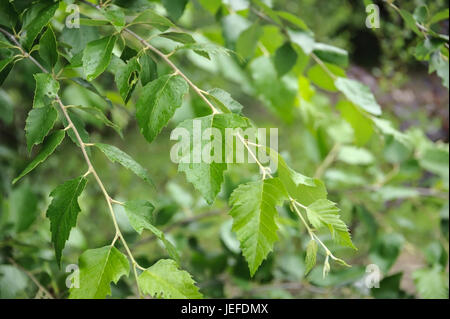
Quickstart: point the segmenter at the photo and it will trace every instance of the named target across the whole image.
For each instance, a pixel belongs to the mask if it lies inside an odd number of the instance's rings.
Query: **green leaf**
[[[300,31],[288,30],[288,34],[291,41],[293,43],[299,46],[306,55],[308,55],[314,51],[315,47],[315,41],[311,34],[308,32]]]
[[[435,147],[430,147],[425,148],[425,149],[419,158],[419,163],[421,167],[427,170],[444,178],[449,179],[449,152],[448,148],[446,149]]]
[[[27,275],[17,268],[11,265],[0,265],[0,298],[5,299],[9,299],[20,298],[21,292],[25,291],[28,285],[28,279]]]
[[[71,119],[82,140],[85,144],[89,142],[89,135],[85,128],[85,124],[83,121],[76,113],[69,109],[68,112],[69,116]],[[73,130],[69,129],[67,133],[72,141],[79,147],[79,143],[77,138]],[[66,127],[68,126],[68,122],[65,116],[62,116],[61,118],[64,125]],[[88,154],[90,153],[90,149],[87,149]]]
[[[169,17],[175,21],[177,21],[183,14],[185,8],[189,0],[162,0],[162,2],[168,13]]]
[[[111,145],[99,143],[93,144],[102,151],[112,162],[116,162],[120,164],[126,168],[130,170],[145,181],[153,185],[153,183],[146,169],[144,168],[131,157],[127,154],[116,147]]]
[[[226,154],[225,135],[225,128],[244,128],[249,126],[248,120],[238,115],[231,113],[225,114],[211,115],[204,117],[187,120],[181,123],[177,128],[185,128],[189,134],[189,138],[193,137],[193,141],[180,141],[183,143],[189,143],[189,148],[187,154],[184,154],[179,163],[178,170],[184,172],[188,181],[192,183],[205,199],[208,204],[212,204],[220,190],[223,179],[223,173],[228,167],[225,158]],[[210,163],[204,161],[201,157],[203,150],[210,146],[212,150],[216,141],[208,140],[201,138],[202,133],[207,129],[218,129],[221,133],[222,140],[220,144],[221,158],[216,161],[213,158]],[[214,153],[219,150],[214,149]],[[199,138],[195,137],[200,134]]]
[[[55,150],[61,143],[65,136],[65,131],[59,130],[49,135],[45,140],[43,144],[42,148],[39,153],[26,167],[20,174],[19,176],[14,179],[12,183],[14,184],[23,177],[30,172],[35,168],[41,163],[45,161]]]
[[[11,192],[9,203],[10,203],[10,215],[13,220],[11,220],[14,225],[14,230],[18,233],[24,231],[29,228],[40,212],[38,208],[38,199],[37,195],[33,192],[29,185],[23,184]]]
[[[194,281],[189,273],[179,269],[176,263],[172,260],[161,259],[156,263],[142,273],[138,278],[139,286],[143,293],[155,298],[176,299],[199,299],[203,297],[196,286]]]
[[[83,52],[82,63],[83,61],[83,69],[87,80],[91,81],[93,80],[106,70],[110,62],[112,53],[116,40],[116,36],[109,36],[88,43]]]
[[[298,92],[298,88],[289,79],[285,78],[280,79],[271,58],[262,56],[255,59],[250,63],[249,68],[252,76],[253,82],[256,92],[262,99],[267,107],[286,122],[290,123],[293,119],[293,113],[295,102]]]
[[[258,23],[254,23],[254,24],[245,30],[240,34],[238,39],[236,43],[236,52],[245,59],[250,59],[255,53],[259,39],[263,35],[263,31],[261,27]]]
[[[373,121],[361,112],[364,112],[350,102],[343,100],[338,103],[336,107],[341,113],[342,117],[352,126],[354,133],[354,141],[357,146],[363,146],[369,141],[373,134],[374,130],[374,125]]]
[[[405,23],[407,27],[416,33],[417,35],[422,36],[422,35],[419,29],[416,24],[416,21],[412,15],[407,11],[401,8],[399,12]]]
[[[439,265],[435,265],[434,267],[426,269],[422,269],[418,270],[413,273],[413,277],[418,293],[421,298],[430,299],[448,299],[449,295],[448,288],[448,275]]]
[[[154,27],[163,32],[167,30],[167,29],[171,27],[175,27],[175,25],[168,19],[158,14],[154,11],[150,9],[148,9],[140,14],[133,20],[132,24],[148,24]]]
[[[222,5],[222,1],[220,0],[199,0],[200,4],[212,14],[214,15]]]
[[[365,149],[351,146],[342,146],[339,151],[338,158],[341,161],[351,165],[368,165],[374,163],[375,159],[372,153]]]
[[[448,90],[449,88],[449,64],[448,59],[446,60],[443,58],[441,53],[440,52],[436,52],[431,56],[430,63],[429,72],[432,73],[430,72],[436,71],[437,75],[442,79],[442,83]]]
[[[195,40],[190,34],[182,32],[165,32],[167,33],[162,33],[158,35],[158,36],[166,38],[172,40],[176,42],[182,43],[184,44],[193,43],[197,42]]]
[[[376,127],[384,134],[392,136],[394,138],[408,148],[411,147],[410,137],[394,128],[392,123],[389,121],[384,119],[373,117],[372,116],[372,120]]]
[[[428,19],[429,15],[429,13],[428,9],[426,5],[422,5],[415,8],[414,12],[413,16],[416,21],[422,24],[425,24]]]
[[[141,69],[141,67],[136,57],[134,57],[127,62],[127,64],[122,67],[120,67],[115,75],[115,81],[118,88],[123,101],[127,104],[139,80],[139,76]]]
[[[437,13],[430,19],[429,24],[431,25],[439,22],[443,20],[449,19],[449,8],[442,10]]]
[[[112,108],[113,105],[112,104],[111,100],[98,91],[96,87],[90,82],[89,82],[82,78],[78,77],[72,77],[74,78],[70,78],[70,80],[82,87],[94,93],[100,97]]]
[[[405,240],[404,240],[403,236],[397,233],[388,233],[379,235],[375,242],[372,245],[370,252],[370,260],[379,267],[383,273],[387,273],[392,266],[393,266],[401,252]]]
[[[318,246],[316,241],[311,239],[306,248],[306,252],[305,263],[306,267],[305,274],[308,274],[314,267],[316,263],[316,258],[318,250]]]
[[[371,91],[369,87],[357,81],[340,77],[335,81],[336,88],[344,94],[351,102],[360,107],[364,110],[374,115],[381,115],[382,111]]]
[[[145,86],[136,106],[137,111],[136,116],[141,132],[147,140],[148,142],[152,142],[160,132],[168,123],[174,114],[176,109],[180,107],[182,103],[183,97],[188,91],[188,85],[184,79],[178,75],[164,75]]]
[[[157,79],[158,78],[157,65],[155,61],[149,56],[149,55],[145,54],[139,58],[139,62],[141,66],[141,71],[140,78],[142,86],[146,86],[149,83]]]
[[[2,25],[12,29],[16,24],[18,19],[17,14],[14,9],[13,5],[8,1],[10,0],[0,0],[0,25]]]
[[[57,96],[60,87],[59,82],[54,79],[51,74],[43,73],[34,74],[36,85],[34,99],[33,104],[33,108],[39,108],[51,105]]]
[[[328,227],[332,235],[339,244],[350,247],[356,249],[351,240],[350,234],[346,225],[340,218],[339,211],[340,213],[340,209],[336,207],[336,204],[326,199],[320,199],[309,205],[306,210],[308,219],[314,228],[319,229],[323,227]]]
[[[233,99],[231,95],[227,92],[223,90],[218,88],[214,88],[214,89],[208,91],[209,97],[213,98],[212,99],[222,112],[226,113],[230,113],[230,112],[238,114],[240,114],[243,108],[243,107],[240,103]]]
[[[230,199],[230,204],[232,207],[230,214],[233,218],[233,224],[232,229],[236,234],[241,248],[250,270],[252,277],[262,262],[272,250],[274,244],[278,239],[276,232],[278,228],[274,218],[277,216],[276,206],[281,204],[286,197],[283,186],[278,178],[242,184],[232,192]]]
[[[33,146],[41,143],[53,127],[57,117],[57,111],[51,106],[46,106],[44,107],[31,109],[26,120],[26,125],[25,127],[28,152],[31,152]]]
[[[34,41],[45,25],[47,25],[54,15],[59,6],[59,2],[54,3],[53,1],[49,0],[45,0],[33,5],[24,13],[22,30],[20,32],[21,34],[20,41],[22,45],[26,50],[30,49]]]
[[[327,191],[323,182],[318,179],[311,178],[303,175],[297,172],[288,166],[283,158],[275,151],[269,149],[268,151],[273,161],[276,161],[278,169],[278,176],[284,187],[289,195],[297,200],[303,205],[308,205],[320,199],[327,199]]]
[[[275,54],[274,59],[274,64],[277,71],[279,77],[280,77],[289,72],[295,65],[297,61],[298,55],[289,42],[286,42],[285,44],[278,48]]]
[[[71,230],[76,224],[78,214],[81,210],[78,204],[78,199],[85,187],[87,180],[83,177],[79,177],[68,181],[56,187],[49,195],[53,198],[51,203],[47,210],[46,214],[50,221],[51,225],[50,227],[52,235],[52,241],[54,245],[56,257],[59,266],[61,263],[61,257],[62,251],[68,238]]]
[[[154,226],[152,223],[154,207],[150,202],[143,200],[136,200],[132,201],[127,201],[124,205],[125,210],[131,225],[140,235],[143,229],[146,229],[152,232],[164,245],[171,258],[173,258],[176,262],[180,264],[180,258],[177,250],[175,246],[169,241],[165,237],[164,233]]]
[[[10,57],[3,60],[0,60],[0,85],[4,84],[3,83],[6,79],[13,67],[15,62],[15,58],[14,57]]]
[[[309,79],[316,85],[321,88],[336,93],[337,89],[334,83],[334,79],[324,70],[322,66],[316,64],[309,69],[307,74]],[[339,67],[332,64],[325,63],[325,65],[329,71],[333,74],[338,77],[345,77],[346,75],[344,70]]]
[[[14,118],[14,106],[13,102],[10,97],[4,90],[0,89],[0,118],[5,124],[9,125],[13,122]]]
[[[325,62],[329,63],[345,68],[348,66],[349,62],[348,55],[348,51],[327,44],[321,43],[315,43],[314,48],[314,54],[320,59]]]
[[[123,10],[119,7],[115,5],[110,5],[104,10],[104,14],[106,18],[116,29],[116,30],[120,32],[125,26],[126,21],[125,20],[125,14]]]
[[[303,30],[308,30],[308,27],[304,21],[297,16],[292,14],[288,12],[282,11],[278,11],[276,12],[279,17],[288,22],[294,26],[299,28]]]
[[[79,106],[75,106],[75,108],[87,113],[91,115],[100,121],[107,126],[112,128],[113,129],[122,137],[123,137],[122,131],[119,125],[115,123],[108,119],[108,118],[103,112],[103,111],[96,107],[94,107],[78,105]]]
[[[11,57],[0,61],[0,85],[4,84],[3,83],[6,79],[12,69],[14,65],[15,61],[14,57]]]
[[[55,35],[51,27],[49,25],[47,29],[40,39],[39,48],[39,54],[44,61],[52,68],[55,66],[58,60],[58,55],[56,39]]]
[[[88,250],[83,253],[79,259],[80,277],[79,288],[71,287],[69,298],[72,299],[104,299],[107,295],[111,295],[111,290],[110,286],[111,282],[117,283],[122,276],[128,276],[130,269],[128,259],[119,250],[112,246],[106,246],[101,248]]]

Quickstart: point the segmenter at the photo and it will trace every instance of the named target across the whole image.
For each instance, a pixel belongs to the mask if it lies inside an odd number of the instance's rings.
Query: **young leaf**
[[[130,156],[116,147],[111,145],[99,143],[95,143],[95,146],[101,150],[112,162],[116,162],[128,169],[148,183],[154,185],[146,169],[144,168],[138,163]]]
[[[53,198],[51,203],[47,210],[46,214],[50,221],[51,225],[50,227],[52,235],[52,241],[54,245],[57,262],[59,266],[61,263],[61,257],[62,251],[69,236],[71,230],[76,224],[78,214],[81,210],[78,204],[78,199],[85,187],[87,180],[83,177],[79,177],[68,181],[56,187],[49,195]]]
[[[283,76],[291,70],[295,65],[297,61],[298,56],[296,52],[292,47],[292,45],[287,41],[285,44],[278,48],[275,54],[274,59],[274,64],[277,71],[279,77]]]
[[[184,172],[188,181],[192,183],[205,199],[208,204],[212,204],[220,190],[223,179],[223,173],[227,168],[227,164],[225,160],[225,128],[244,128],[249,125],[248,120],[236,114],[229,113],[225,114],[212,115],[182,122],[178,127],[186,129],[193,138],[193,142],[189,141],[189,150],[179,162],[178,170]],[[214,149],[214,153],[221,151],[221,158],[216,161],[212,160],[209,162],[202,160],[202,150],[209,146],[214,147],[214,144],[209,140],[203,139],[201,136],[206,129],[218,129],[221,133],[222,140],[220,144],[221,150]],[[194,137],[200,134],[199,139]],[[200,128],[200,132],[196,131]]]
[[[167,124],[174,114],[176,109],[181,106],[183,97],[188,91],[188,86],[186,82],[181,76],[175,75],[165,75],[150,83],[145,86],[141,95],[136,105],[137,111],[136,116],[141,132],[147,140],[148,142],[152,142],[160,132]]]
[[[59,2],[54,2],[50,0],[44,0],[37,3],[32,6],[24,13],[20,41],[22,45],[26,50],[30,49],[34,41],[45,25],[47,25],[51,19],[54,15],[59,6]]]
[[[318,248],[317,242],[314,240],[310,240],[310,241],[307,246],[306,251],[306,256],[305,261],[306,267],[305,274],[308,274],[311,269],[314,268],[314,267],[316,263],[316,259]]]
[[[328,227],[330,231],[333,236],[340,244],[356,249],[352,242],[348,229],[346,225],[340,218],[339,213],[340,209],[336,207],[336,204],[326,199],[320,199],[308,206],[306,210],[308,218],[313,227],[319,229],[323,227]]]
[[[357,81],[340,77],[335,81],[336,88],[344,94],[351,102],[360,107],[367,112],[377,116],[382,114],[381,108],[377,102],[369,87]]]
[[[91,81],[93,80],[106,70],[110,62],[112,53],[116,40],[116,36],[109,36],[88,43],[84,50],[82,59],[84,72],[87,80]]]
[[[139,285],[143,293],[155,298],[176,299],[199,299],[203,297],[196,286],[194,281],[189,273],[179,269],[176,263],[172,260],[168,260],[162,259],[143,272],[138,279]]]
[[[272,250],[274,244],[278,239],[276,232],[278,228],[275,219],[277,213],[276,206],[281,204],[286,195],[284,192],[284,188],[279,179],[275,178],[262,181],[252,182],[241,185],[231,194],[230,201],[232,208],[230,214],[233,218],[233,224],[232,229],[236,234],[239,241],[244,256],[248,264],[252,277],[262,262]]]
[[[185,8],[189,0],[162,0],[162,2],[168,13],[169,17],[175,21],[177,21],[183,14]]]
[[[227,92],[223,90],[218,88],[214,88],[214,89],[208,91],[209,97],[211,97],[215,103],[219,107],[222,112],[226,113],[230,113],[230,112],[238,114],[240,114],[243,108],[243,107],[240,103],[233,99],[231,95]]]
[[[136,57],[134,57],[127,62],[127,64],[120,68],[115,75],[115,81],[118,88],[123,101],[127,104],[138,82],[139,78],[139,74],[141,70],[141,67]]]
[[[33,108],[39,108],[44,107],[49,105],[53,102],[56,97],[60,87],[59,82],[54,79],[51,74],[43,73],[34,74],[36,85],[34,99],[33,104]]]
[[[43,144],[42,148],[39,153],[26,167],[20,174],[19,176],[14,179],[12,183],[14,184],[23,177],[30,172],[41,163],[45,161],[54,151],[61,143],[65,136],[65,130],[59,130],[49,135],[45,140]]]
[[[25,127],[28,152],[31,152],[33,146],[41,143],[53,127],[57,117],[57,111],[51,106],[46,106],[44,107],[31,109],[26,120],[26,125]]]
[[[153,59],[149,56],[149,55],[145,54],[139,58],[139,63],[141,66],[141,73],[140,78],[142,86],[146,86],[149,83],[157,79],[158,75],[157,69],[157,65]]]
[[[49,25],[47,29],[45,32],[42,36],[40,40],[39,47],[39,54],[44,61],[52,68],[55,66],[58,60],[58,55],[56,39],[55,35],[51,27]]]
[[[180,258],[177,250],[170,241],[166,240],[164,233],[157,228],[152,224],[152,214],[154,210],[154,206],[150,202],[143,200],[135,200],[126,202],[124,206],[125,210],[131,225],[140,235],[143,229],[150,230],[164,245],[171,258],[172,258],[178,263],[180,263]]]
[[[72,299],[104,299],[106,296],[111,294],[110,282],[114,282],[116,284],[122,276],[128,276],[130,267],[128,260],[125,255],[121,253],[118,249],[112,246],[106,246],[101,248],[88,250],[83,253],[79,259],[80,275],[79,288],[75,287],[71,288],[69,298]]]

